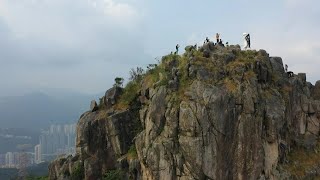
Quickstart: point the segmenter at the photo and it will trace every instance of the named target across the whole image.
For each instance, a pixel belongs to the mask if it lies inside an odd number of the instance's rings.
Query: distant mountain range
[[[98,97],[98,95],[88,95],[76,93],[65,93],[61,92],[51,95],[43,93],[37,92],[36,93],[32,93],[21,96],[16,96],[4,97],[0,98],[0,128],[22,128],[39,131],[42,128],[47,128],[50,124],[57,123],[67,123],[76,122],[81,114],[85,111],[89,109],[90,101]]]

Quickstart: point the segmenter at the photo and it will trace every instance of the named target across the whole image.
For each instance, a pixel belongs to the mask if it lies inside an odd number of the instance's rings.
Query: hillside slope
[[[278,57],[272,57],[264,50],[254,50],[242,51],[239,46],[222,47],[211,44],[207,44],[197,50],[190,46],[186,47],[186,51],[182,56],[171,54],[163,57],[161,63],[138,76],[123,89],[118,87],[111,88],[101,100],[100,104],[96,107],[92,104],[91,110],[82,115],[77,125],[77,152],[76,156],[63,157],[53,162],[49,167],[50,179],[191,179],[297,179],[320,177],[320,161],[310,161],[301,172],[296,174],[292,162],[302,162],[293,155],[300,151],[308,153],[305,158],[320,157],[317,153],[320,128],[320,80],[314,86],[306,80],[306,74],[300,73],[289,78],[284,71],[282,59]]]

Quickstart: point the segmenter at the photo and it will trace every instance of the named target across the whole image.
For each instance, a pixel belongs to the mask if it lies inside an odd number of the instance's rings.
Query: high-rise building
[[[76,128],[76,124],[68,124],[64,125],[51,125],[48,131],[43,131],[40,137],[40,150],[42,155],[41,160],[44,161],[51,158],[53,155],[68,154],[74,154],[75,152]]]
[[[34,159],[35,163],[37,164],[41,163],[42,159],[41,148],[40,144],[39,144],[35,146]]]
[[[11,152],[7,152],[5,156],[5,165],[8,167],[13,167],[14,165],[14,154]]]
[[[43,153],[47,153],[48,149],[47,151],[47,138],[48,140],[47,134],[44,134],[44,133],[40,135],[40,142],[41,152]]]
[[[6,155],[4,154],[0,154],[0,167],[2,167],[6,165]]]

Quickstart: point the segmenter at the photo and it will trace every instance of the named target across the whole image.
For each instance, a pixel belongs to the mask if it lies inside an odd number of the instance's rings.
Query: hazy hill
[[[45,128],[52,123],[59,123],[74,122],[78,119],[82,112],[86,111],[88,109],[90,100],[94,98],[94,94],[93,96],[88,95],[73,93],[62,93],[62,92],[58,95],[48,95],[43,93],[35,92],[37,93],[32,93],[21,96],[16,96],[4,97],[0,98],[0,127],[5,128],[24,128],[29,129],[40,130],[40,128]]]

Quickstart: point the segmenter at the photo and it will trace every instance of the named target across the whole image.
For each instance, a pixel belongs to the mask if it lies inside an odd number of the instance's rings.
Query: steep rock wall
[[[241,51],[238,46],[223,47],[206,44],[198,50],[188,47],[184,56],[171,55],[164,57],[161,65],[164,71],[160,71],[158,81],[150,84],[147,73],[140,83],[141,85],[135,101],[139,101],[139,106],[122,111],[112,109],[119,95],[111,101],[108,94],[108,104],[107,108],[101,108],[96,112],[87,112],[79,120],[77,131],[77,156],[59,159],[52,163],[50,167],[50,179],[71,179],[76,162],[83,168],[83,179],[102,179],[104,174],[116,169],[120,170],[123,174],[122,179],[182,179],[293,179],[289,173],[279,167],[286,162],[288,153],[299,147],[307,150],[315,148],[319,139],[320,121],[319,80],[315,86],[306,81],[306,75],[302,73],[289,78],[284,71],[282,59],[278,57],[270,57],[264,50],[256,51]],[[137,156],[130,155],[129,148],[134,144]],[[135,131],[137,123],[141,124],[142,129]],[[312,176],[319,176],[320,171]]]

